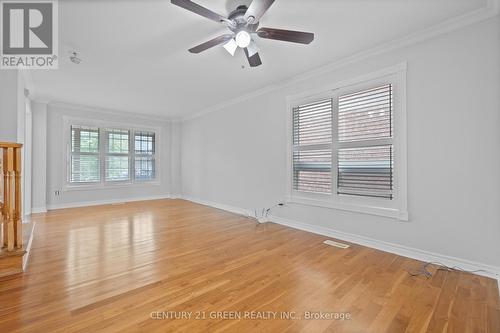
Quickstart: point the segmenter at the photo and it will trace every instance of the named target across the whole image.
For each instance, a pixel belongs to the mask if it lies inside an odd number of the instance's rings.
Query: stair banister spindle
[[[15,148],[14,164],[15,184],[15,232],[14,236],[15,240],[15,245],[18,249],[22,247],[22,213],[21,178],[21,163],[22,157],[21,152],[21,148]]]
[[[8,251],[13,251],[17,248],[22,248],[22,203],[21,180],[21,161],[22,159],[21,144],[0,142],[0,149],[2,149],[3,190],[1,210],[2,235],[1,246]]]

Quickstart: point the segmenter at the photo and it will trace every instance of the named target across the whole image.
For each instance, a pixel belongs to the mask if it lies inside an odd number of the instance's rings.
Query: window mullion
[[[320,150],[331,149],[332,144],[328,143],[329,144],[323,144],[309,145],[305,145],[299,146],[297,145],[293,147],[294,151],[309,151]]]
[[[107,141],[104,128],[99,128],[99,146],[100,162],[99,160],[100,168],[100,172],[101,182],[100,180],[101,185],[105,185],[105,173],[106,155],[106,151]]]
[[[342,149],[348,148],[367,147],[378,146],[389,145],[393,144],[393,140],[392,138],[389,138],[385,139],[381,139],[363,140],[347,142],[338,142],[338,147]]]
[[[335,91],[333,96],[332,129],[332,159],[331,163],[332,167],[331,175],[332,179],[332,196],[331,200],[335,200],[338,195],[338,151],[338,115],[339,107],[338,102],[339,100],[338,91]]]
[[[129,164],[130,180],[135,183],[135,132],[134,130],[130,130],[129,143]]]
[[[99,156],[99,153],[83,152],[71,152],[70,154],[73,156]]]

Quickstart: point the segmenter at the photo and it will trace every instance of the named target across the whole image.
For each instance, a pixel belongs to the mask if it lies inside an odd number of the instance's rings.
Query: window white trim
[[[95,120],[91,120],[82,118],[63,116],[63,136],[62,163],[64,171],[62,177],[62,191],[86,190],[109,189],[113,189],[131,187],[141,187],[161,184],[161,150],[158,148],[161,143],[161,127],[138,126],[130,123],[114,122]],[[100,181],[95,183],[87,183],[75,184],[69,182],[71,147],[71,126],[79,126],[98,127],[100,133],[104,134],[103,129],[108,128],[124,129],[130,131],[129,143],[129,149],[136,149],[130,143],[134,141],[133,133],[139,131],[147,131],[155,133],[155,180],[137,181],[134,180],[134,175],[130,174],[130,180],[122,181],[106,181],[105,176],[105,171],[101,166],[100,171]],[[103,152],[105,140],[101,134],[99,144],[101,156],[107,156],[107,153]],[[134,163],[133,158],[130,158],[129,164]],[[101,160],[101,165],[105,162]],[[128,156],[133,157],[133,154]]]
[[[336,209],[389,217],[404,221],[408,221],[407,200],[407,121],[406,84],[407,62],[384,69],[348,80],[338,82],[325,87],[287,97],[287,123],[287,194],[286,201],[292,203]],[[293,122],[293,107],[322,99],[326,97],[338,97],[339,93],[346,93],[353,89],[358,90],[383,82],[389,82],[393,84],[393,94],[394,112],[393,116],[394,126],[393,130],[394,160],[394,200],[340,195],[336,194],[336,186],[337,160],[336,153],[337,147],[333,148],[332,165],[332,194],[328,195],[313,193],[307,193],[295,191],[292,186],[293,180],[293,144],[292,140]],[[334,135],[336,135],[337,124],[333,123]],[[338,104],[334,102],[334,108],[338,108]]]

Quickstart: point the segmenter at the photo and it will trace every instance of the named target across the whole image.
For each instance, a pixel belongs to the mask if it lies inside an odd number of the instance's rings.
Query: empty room
[[[0,0],[0,333],[133,332],[335,332],[339,333],[430,332],[500,333],[500,0],[20,0]]]

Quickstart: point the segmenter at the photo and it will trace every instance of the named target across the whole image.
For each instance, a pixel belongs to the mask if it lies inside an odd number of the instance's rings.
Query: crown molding
[[[96,112],[102,114],[124,117],[129,117],[144,120],[165,122],[167,123],[176,122],[177,120],[173,118],[167,116],[163,116],[144,114],[133,112],[116,110],[93,106],[77,104],[54,100],[50,100],[43,102],[38,99],[34,103],[41,103],[46,104],[50,107],[55,107],[81,111]],[[50,110],[50,108],[47,109]]]
[[[207,108],[188,116],[182,118],[182,121],[186,121],[200,117],[219,110],[225,108],[238,104],[245,101],[292,85],[324,74],[335,70],[369,58],[415,44],[459,29],[485,20],[497,16],[500,12],[500,0],[487,0],[486,6],[448,20],[441,23],[406,36],[379,45],[344,58],[292,77],[281,82],[272,84],[230,100]]]

